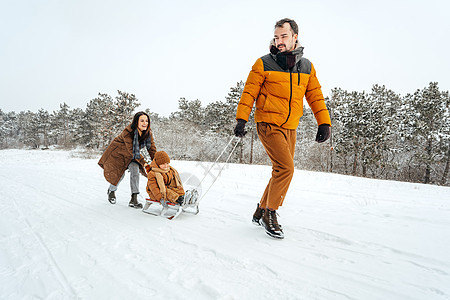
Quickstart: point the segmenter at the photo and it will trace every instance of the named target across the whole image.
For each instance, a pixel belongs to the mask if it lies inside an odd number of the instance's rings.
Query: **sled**
[[[195,215],[199,213],[199,194],[197,190],[193,189],[185,192],[184,200],[181,204],[168,201],[163,199],[159,200],[154,200],[146,197],[146,201],[142,211],[149,214],[157,216],[161,216],[166,218],[170,220],[177,218],[181,213],[186,213]]]
[[[218,166],[218,160],[225,152],[230,144],[235,141],[235,137],[233,136],[212,165],[206,171],[203,179],[199,180],[195,175],[187,173],[181,173],[179,174],[184,187],[186,191],[183,203],[174,203],[163,199],[161,200],[155,200],[147,198],[144,206],[142,210],[143,212],[157,216],[161,216],[171,220],[178,217],[182,213],[187,213],[195,215],[199,213],[199,202],[208,192],[219,176],[231,157],[238,144],[240,143],[241,139],[238,139],[228,156],[223,166],[219,167],[219,171],[217,175],[213,176],[214,178],[212,182],[209,186],[206,192],[202,193],[202,182],[210,173],[213,167]],[[145,147],[140,150],[140,151],[144,159],[147,163],[151,162],[150,155]]]

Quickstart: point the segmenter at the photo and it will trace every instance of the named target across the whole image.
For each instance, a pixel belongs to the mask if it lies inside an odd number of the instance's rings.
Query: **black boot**
[[[275,210],[272,210],[266,209],[260,222],[264,227],[267,234],[273,238],[282,239],[284,238],[284,234],[279,225],[277,219],[277,214]]]
[[[262,209],[258,202],[256,210],[253,215],[252,222],[255,225],[260,226],[260,220],[262,217],[264,213],[265,209]]]
[[[108,200],[111,204],[115,204],[116,203],[116,199],[115,192],[113,191],[109,191],[108,189]]]
[[[143,207],[142,204],[137,201],[137,195],[138,195],[137,193],[134,193],[131,195],[131,199],[129,203],[129,207],[132,207],[138,209]]]
[[[257,206],[256,210],[253,215],[252,223],[257,226],[261,226],[261,221],[260,221],[264,214],[266,210],[262,208],[261,208],[259,204],[257,204]],[[278,224],[279,227],[282,232],[282,225],[280,224]]]
[[[185,197],[183,194],[182,196],[178,196],[180,197],[176,200],[176,203],[182,206],[185,204]]]

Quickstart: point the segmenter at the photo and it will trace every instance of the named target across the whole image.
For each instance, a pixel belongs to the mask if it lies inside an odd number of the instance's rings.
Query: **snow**
[[[450,188],[437,186],[386,181],[296,170],[285,204],[279,211],[279,220],[285,232],[285,240],[276,240],[267,236],[262,228],[251,224],[251,216],[270,176],[271,168],[266,166],[227,164],[221,175],[201,201],[199,215],[184,214],[172,221],[146,214],[128,207],[130,189],[127,175],[119,187],[117,205],[111,205],[107,200],[107,185],[97,159],[84,159],[76,152],[51,150],[1,150],[0,156],[0,299],[428,299],[450,299]],[[193,173],[201,180],[209,163],[172,161],[172,165],[181,173]],[[207,174],[202,188],[204,192],[214,177]],[[141,203],[145,195],[145,178],[141,176]]]

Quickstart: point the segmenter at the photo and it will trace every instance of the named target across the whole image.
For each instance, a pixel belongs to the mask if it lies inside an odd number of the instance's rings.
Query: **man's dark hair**
[[[298,34],[298,27],[297,23],[293,20],[288,18],[284,18],[276,22],[275,26],[275,30],[278,27],[282,28],[285,23],[289,23],[292,31],[293,31],[294,34]]]

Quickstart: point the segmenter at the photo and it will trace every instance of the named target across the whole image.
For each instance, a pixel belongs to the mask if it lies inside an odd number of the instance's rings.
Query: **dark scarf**
[[[287,70],[293,68],[298,61],[299,61],[303,54],[303,47],[298,47],[292,51],[290,51],[280,52],[276,46],[275,45],[271,45],[270,49],[271,55],[280,66],[282,69]]]
[[[151,145],[151,139],[150,134],[148,138],[141,143],[139,143],[139,134],[137,128],[134,132],[133,145],[133,160],[135,160],[140,159],[141,155],[140,154],[140,148],[141,148],[145,145],[147,149],[150,149]]]

